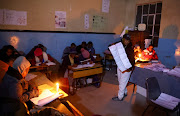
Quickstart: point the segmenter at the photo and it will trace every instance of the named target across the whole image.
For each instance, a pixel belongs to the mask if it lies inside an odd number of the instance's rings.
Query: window
[[[156,47],[158,46],[159,32],[160,28],[161,14],[162,4],[161,2],[159,3],[154,3],[150,4],[138,5],[137,7],[136,22],[136,26],[138,26],[138,24],[142,23],[146,24],[146,30],[149,31],[150,35],[150,37],[152,40],[152,44]]]

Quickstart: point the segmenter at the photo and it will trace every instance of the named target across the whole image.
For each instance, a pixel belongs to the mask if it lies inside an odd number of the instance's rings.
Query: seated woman
[[[139,58],[141,55],[142,51],[139,45],[135,45],[134,49],[135,59]]]
[[[75,68],[77,65],[78,64],[79,64],[78,60],[76,56],[77,52],[75,51],[71,51],[69,55],[68,55],[63,58],[62,67],[62,73],[65,78],[68,77],[68,70],[72,70],[74,66]]]
[[[158,60],[158,57],[154,49],[152,48],[154,48],[153,45],[148,45],[150,46],[146,49],[142,51],[142,58],[146,60]]]
[[[90,59],[90,63],[92,63],[96,60],[94,58],[88,51],[83,48],[81,48],[81,54],[79,56],[79,61],[81,62],[85,60]]]
[[[46,63],[51,62],[55,61],[54,60],[48,53],[47,55],[45,51],[44,53],[41,48],[36,48],[36,50],[34,52],[34,57],[31,61],[31,65],[33,66],[37,65],[35,66],[46,65]]]
[[[87,45],[87,49],[91,55],[94,55],[95,54],[95,50],[93,46],[93,44],[90,40]]]
[[[10,57],[11,56],[16,57],[20,56],[20,53],[11,45],[5,45],[7,46],[3,46],[3,47],[0,51],[0,57],[5,56]]]
[[[29,68],[31,65],[27,59],[25,57],[21,56],[14,61],[13,66],[14,70],[12,70],[10,71],[9,69],[3,78],[2,83],[0,85],[0,97],[5,97],[11,98],[18,99],[23,102],[28,102],[31,98],[39,96],[39,92],[37,87],[34,85],[29,83],[24,79],[27,74],[28,74]]]

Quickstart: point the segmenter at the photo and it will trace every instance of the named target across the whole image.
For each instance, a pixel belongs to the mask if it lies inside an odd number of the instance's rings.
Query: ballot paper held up
[[[116,44],[109,47],[109,48],[111,52],[118,67],[122,72],[132,67],[132,66],[128,58],[124,48],[121,42],[120,42]]]

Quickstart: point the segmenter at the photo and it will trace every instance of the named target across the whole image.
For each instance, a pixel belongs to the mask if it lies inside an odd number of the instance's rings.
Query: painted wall
[[[103,52],[108,48],[108,45],[114,42],[119,41],[119,38],[115,38],[113,34],[86,34],[68,33],[47,33],[29,32],[0,32],[0,48],[1,48],[5,45],[11,44],[12,45],[19,51],[22,51],[27,54],[34,46],[38,44],[42,44],[47,47],[47,52],[60,62],[61,62],[61,59],[63,51],[66,46],[70,46],[70,44],[74,42],[77,45],[81,44],[82,41],[87,41],[85,42],[92,41],[97,54],[101,54],[101,56],[103,56]]]
[[[0,25],[0,29],[8,29],[29,30],[39,30],[66,31],[87,32],[109,32],[120,33],[123,29],[125,24],[124,19],[125,21],[125,15],[126,9],[125,0],[114,0],[110,1],[110,4],[109,13],[103,13],[102,10],[102,0],[1,0],[0,7],[0,9],[5,9],[21,11],[27,11],[27,26],[5,25]],[[63,29],[59,29],[55,28],[55,11],[66,11],[67,19],[67,28]],[[100,29],[93,29],[92,27],[93,17],[94,15],[103,16],[106,20],[106,22],[103,29],[99,28]],[[89,29],[84,29],[84,16],[85,14],[89,14],[89,25]]]

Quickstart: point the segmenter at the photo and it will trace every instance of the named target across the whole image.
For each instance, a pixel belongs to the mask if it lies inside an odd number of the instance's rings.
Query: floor
[[[67,99],[85,116],[101,115],[102,116],[141,116],[143,112],[147,106],[146,99],[145,97],[135,92],[133,94],[133,85],[130,85],[127,87],[128,91],[128,96],[123,100],[125,101],[112,101],[111,98],[117,95],[118,87],[118,81],[116,75],[115,77],[116,72],[116,68],[114,67],[113,69],[109,71],[105,70],[104,78],[102,84],[100,88],[96,88],[96,87],[92,85],[87,87],[81,88],[77,91],[75,95],[70,95]],[[154,107],[150,107],[147,111],[145,115],[146,116],[163,116],[167,114],[163,111],[156,109],[156,110],[152,112],[153,108]],[[171,114],[170,115],[174,116],[177,114]]]

